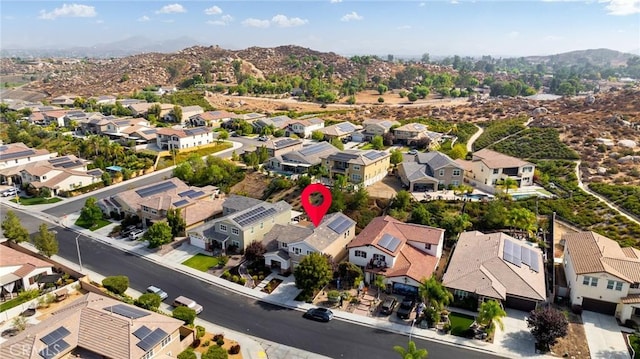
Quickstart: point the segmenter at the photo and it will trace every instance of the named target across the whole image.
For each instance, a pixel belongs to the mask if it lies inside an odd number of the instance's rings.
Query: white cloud
[[[456,0],[451,0],[450,3],[451,4],[455,4],[453,5],[458,4],[460,3]]]
[[[137,19],[138,22],[145,22],[150,21],[150,18],[149,17],[145,15],[146,16],[143,16]]]
[[[263,28],[267,28],[271,25],[269,20],[264,20],[252,18],[248,18],[242,21],[242,26],[252,27]]]
[[[307,19],[302,19],[298,17],[288,18],[287,16],[280,14],[274,16],[271,20],[271,22],[275,25],[279,27],[294,27],[303,25],[309,22]]]
[[[181,5],[176,3],[174,4],[166,5],[155,12],[158,14],[162,14],[181,13],[186,13],[186,9]]]
[[[520,34],[518,31],[513,31],[507,34],[507,36],[508,38],[513,39],[517,38]]]
[[[64,4],[59,8],[55,8],[52,12],[47,12],[41,9],[39,17],[41,19],[51,20],[55,19],[59,17],[93,17],[97,16],[97,12],[95,11],[95,7],[86,5],[76,4]]]
[[[421,7],[425,7],[426,5],[426,3],[424,2],[422,2],[417,6]]]
[[[205,14],[210,15],[215,15],[222,14],[223,12],[223,11],[220,7],[216,6],[213,6],[204,10]]]
[[[330,3],[340,3],[343,1],[341,0],[330,0]]]
[[[341,21],[346,22],[355,20],[360,21],[358,20],[363,20],[364,17],[359,15],[354,11],[352,11],[352,12],[345,15],[341,18]]]
[[[409,25],[401,25],[403,26],[398,26],[397,29],[400,30],[406,30],[411,29],[411,26]]]
[[[219,26],[225,26],[229,24],[229,23],[233,21],[233,17],[230,15],[224,15],[218,20],[210,20],[206,22],[207,24]]]
[[[600,0],[599,2],[608,4],[604,7],[609,15],[615,15],[622,16],[635,14],[640,13],[640,0]]]

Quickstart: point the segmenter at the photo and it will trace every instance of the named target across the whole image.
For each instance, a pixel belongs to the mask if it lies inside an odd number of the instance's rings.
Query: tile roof
[[[356,125],[349,122],[343,122],[336,124],[319,129],[319,131],[326,135],[333,136],[343,136],[354,132],[362,128],[362,126]]]
[[[141,309],[95,293],[88,293],[69,304],[54,312],[46,319],[28,328],[17,335],[0,344],[0,357],[16,359],[41,359],[38,350],[15,351],[16,346],[23,348],[44,348],[42,338],[60,327],[64,328],[70,333],[63,339],[70,345],[60,353],[58,357],[63,357],[74,349],[79,347],[91,352],[98,356],[123,359],[137,359],[145,356],[145,351],[138,346],[139,340],[133,333],[144,325],[151,330],[160,329],[170,335],[174,335],[182,325],[182,321],[164,315]],[[147,315],[136,319],[131,319],[120,315],[109,310],[113,305],[120,305],[142,311]]]
[[[503,259],[504,243],[507,239],[513,242],[522,243],[521,246],[529,246],[503,233],[496,233],[486,234],[476,231],[461,233],[443,279],[443,285],[449,288],[456,289],[504,300],[507,294],[539,301],[546,300],[546,291],[544,270],[536,272],[524,264],[519,267],[507,262]],[[543,269],[543,262],[541,253],[536,252],[539,269]]]
[[[419,152],[415,158],[417,162],[423,164],[427,164],[434,171],[444,167],[455,167],[463,170],[462,166],[445,154],[438,151],[431,151],[429,152]]]
[[[45,155],[51,153],[45,149],[37,149],[31,148],[20,142],[21,143],[15,143],[0,145],[0,160],[4,161],[8,160],[26,158],[28,157]]]
[[[636,282],[640,282],[640,251],[621,248],[617,242],[594,232],[584,232],[568,233],[563,236],[567,253],[571,259],[572,264],[576,274],[584,274],[605,272],[631,283]]]
[[[626,304],[633,304],[640,303],[640,294],[632,294],[620,299],[621,303]]]
[[[496,168],[519,167],[529,165],[533,165],[530,163],[515,157],[510,156],[494,151],[485,148],[479,151],[473,153],[473,162],[482,161],[487,167],[492,169]]]
[[[419,123],[409,123],[402,126],[395,128],[394,132],[395,131],[399,131],[416,132],[420,132],[427,131],[428,127],[427,125]]]
[[[45,261],[37,258],[25,253],[16,250],[4,245],[0,245],[0,267],[31,265],[35,268],[51,267],[52,265]]]
[[[339,151],[322,158],[325,158],[331,161],[347,162],[353,164],[364,165],[368,165],[390,157],[391,155],[390,153],[382,151],[370,150],[363,150],[351,149],[347,150]],[[370,157],[374,157],[373,161]]]
[[[399,164],[398,170],[399,174],[409,182],[411,182],[423,179],[428,179],[438,183],[438,180],[427,173],[428,168],[426,165],[415,162],[403,162]]]
[[[438,263],[439,258],[427,254],[417,249],[410,245],[404,245],[400,251],[392,268],[389,269],[385,272],[385,276],[389,278],[392,277],[407,276],[419,282],[427,278],[430,278],[434,271]]]
[[[403,245],[400,245],[392,252],[385,248],[378,245],[384,234],[389,234],[401,240],[404,245],[408,241],[438,245],[446,230],[427,226],[402,222],[390,216],[375,217],[350,243],[346,247],[351,248],[371,245],[386,253],[395,256],[402,249]]]

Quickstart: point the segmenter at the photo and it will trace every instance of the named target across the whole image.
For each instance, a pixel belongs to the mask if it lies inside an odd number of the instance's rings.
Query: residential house
[[[290,136],[293,134],[301,138],[310,138],[313,132],[324,128],[325,121],[316,117],[312,117],[314,118],[292,120],[288,123],[285,132],[285,136]]]
[[[107,215],[113,212],[126,216],[138,216],[142,221],[144,226],[149,226],[156,222],[165,221],[168,209],[180,209],[182,216],[185,220],[187,228],[192,228],[214,218],[222,213],[222,199],[217,198],[220,193],[218,188],[214,186],[197,187],[189,186],[179,179],[174,177],[158,183],[118,193],[110,197],[101,200],[97,203]]]
[[[33,149],[20,142],[21,143],[13,143],[0,145],[0,170],[8,168],[57,157],[57,153],[51,153],[45,149]]]
[[[160,103],[156,103],[140,102],[138,103],[134,103],[127,106],[127,107],[132,113],[133,117],[143,117],[147,116],[149,110],[152,106],[156,105],[160,106],[161,110],[159,118],[162,118],[170,114],[173,109],[174,105],[172,104]]]
[[[362,126],[353,124],[349,122],[340,123],[325,127],[319,130],[324,135],[324,139],[330,141],[335,138],[340,139],[346,139],[353,133],[363,128]]]
[[[283,201],[273,203],[251,200],[246,200],[238,196],[231,196],[223,204],[223,216],[208,222],[203,225],[193,229],[188,233],[191,245],[207,250],[213,250],[217,248],[234,248],[243,250],[253,241],[261,242],[266,234],[277,224],[285,225],[291,221],[292,215],[291,206]]]
[[[176,122],[183,124],[188,123],[190,118],[196,115],[202,114],[204,111],[201,106],[196,105],[191,106],[185,106],[181,107],[182,115],[180,119],[177,119],[174,113],[172,107],[172,111],[164,115],[163,118],[165,121]]]
[[[76,120],[76,124],[79,125],[81,131],[85,134],[96,134],[100,135],[108,131],[108,126],[112,121],[120,119],[117,116],[111,115],[106,116],[100,113],[89,114],[86,118]]]
[[[153,127],[149,127],[137,125],[135,126],[130,126],[120,131],[123,135],[122,140],[126,142],[132,140],[137,144],[156,143],[157,133],[158,129]]]
[[[236,114],[222,110],[217,111],[209,111],[199,114],[194,115],[190,117],[187,124],[194,127],[203,126],[211,127],[216,128],[220,127],[222,123],[229,121],[234,118],[235,118]]]
[[[529,186],[533,184],[533,180],[535,165],[526,161],[491,150],[487,149],[483,149],[474,153],[470,165],[471,170],[464,175],[473,187],[477,187],[484,191],[491,193],[495,193],[500,181],[509,178],[515,180],[518,188],[525,186]]]
[[[382,151],[370,150],[347,150],[334,153],[322,158],[324,166],[328,169],[329,175],[329,180],[331,183],[336,179],[338,175],[342,175],[352,184],[368,186],[381,180],[387,175],[390,162],[390,153]]]
[[[161,86],[156,90],[156,94],[159,96],[162,96],[166,94],[170,94],[176,92],[177,90],[178,89],[174,86]]]
[[[366,141],[370,141],[375,136],[383,136],[391,131],[392,126],[398,126],[401,124],[397,121],[391,120],[369,119],[363,120],[363,125],[364,129],[362,133],[364,137],[362,138]]]
[[[438,147],[443,138],[444,134],[427,130],[427,125],[416,123],[409,123],[394,129],[394,133],[395,139],[398,143],[410,145],[418,144],[423,141],[429,141],[429,148],[434,149]]]
[[[622,247],[615,241],[599,234],[585,231],[565,234],[562,238],[565,243],[563,263],[565,275],[568,284],[570,301],[574,305],[581,305],[584,310],[593,311],[616,316],[622,324],[631,319],[640,325],[640,250],[630,247]]]
[[[110,95],[103,95],[95,97],[91,97],[91,99],[95,99],[97,105],[104,105],[115,104],[117,99],[117,97]],[[121,103],[124,107],[125,105]]]
[[[464,168],[448,156],[440,152],[434,151],[435,152],[419,153],[409,160],[399,164],[398,169],[398,174],[403,184],[411,192],[419,192],[434,191],[451,186],[457,186],[463,183]]]
[[[47,125],[53,124],[59,127],[64,127],[65,125],[65,117],[68,111],[66,110],[56,110],[54,111],[50,111],[42,112],[43,120],[43,125]]]
[[[24,166],[20,169],[20,182],[28,185],[38,190],[45,188],[49,189],[52,195],[57,195],[61,192],[67,192],[94,184],[101,181],[102,171],[98,168],[90,170],[87,169],[88,161],[80,159],[73,155],[66,155],[68,156],[59,157],[28,164]]]
[[[237,114],[233,117],[236,119],[241,120],[251,123],[252,123],[260,119],[268,117],[264,114],[260,113],[247,113],[245,114]]]
[[[368,283],[373,283],[377,275],[384,276],[386,285],[393,293],[405,295],[417,295],[422,281],[431,277],[436,269],[443,250],[445,230],[427,226],[402,222],[390,216],[381,216],[373,219],[347,247],[349,255],[349,262],[361,267],[365,274],[364,280]]]
[[[53,98],[51,101],[51,105],[56,106],[73,106],[74,102],[77,97],[76,95],[64,95]]]
[[[454,295],[455,300],[466,300],[482,302],[491,299],[496,300],[511,308],[526,311],[532,310],[547,299],[544,263],[541,250],[529,242],[516,239],[503,233],[496,233],[486,234],[476,231],[470,231],[461,233],[443,278],[443,285],[449,289]]]
[[[341,261],[347,256],[346,245],[354,238],[356,222],[342,213],[336,212],[325,216],[318,227],[314,228],[312,224],[306,221],[307,225],[300,224],[275,224],[271,230],[265,234],[262,242],[267,250],[264,256],[266,266],[283,273],[287,273],[293,271],[303,258],[312,253],[318,253],[330,256],[336,263]]]
[[[128,134],[124,132],[126,130],[132,127],[139,127],[150,128],[150,123],[143,118],[132,118],[128,117],[124,118],[109,119],[106,125],[106,129],[101,132],[101,134],[109,136],[112,139],[124,139],[128,138]]]
[[[298,139],[286,138],[276,138],[269,140],[265,141],[262,147],[266,147],[269,157],[280,156],[284,154],[302,149],[303,145],[303,141]]]
[[[98,294],[91,292],[52,312],[50,316],[24,330],[0,344],[0,357],[16,359],[71,358],[108,358],[131,359],[167,358],[176,356],[191,345],[195,339],[194,330],[183,326],[184,322],[166,315],[147,310]]]
[[[52,264],[40,259],[4,245],[0,245],[0,299],[13,298],[20,292],[25,290],[38,289],[38,280],[41,276],[53,274]]]
[[[339,151],[336,147],[327,142],[323,141],[306,146],[300,149],[272,157],[266,162],[266,167],[273,170],[277,171],[293,173],[306,173],[312,167],[321,165],[322,161],[322,157],[326,157]]]
[[[116,102],[121,104],[123,107],[127,108],[131,105],[140,103],[144,103],[147,102],[139,99],[117,99]]]
[[[161,128],[156,131],[157,136],[156,141],[157,146],[162,149],[166,149],[170,150],[175,149],[186,149],[209,144],[214,142],[213,132],[207,127],[194,127],[196,128],[183,129],[165,128]]]
[[[253,124],[257,129],[259,133],[263,128],[271,126],[277,130],[280,129],[285,129],[289,123],[292,119],[285,115],[278,116],[269,118],[258,118]]]

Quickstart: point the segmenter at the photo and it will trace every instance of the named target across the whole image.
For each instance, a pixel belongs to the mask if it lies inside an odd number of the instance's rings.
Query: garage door
[[[430,183],[431,184],[417,183],[413,185],[413,192],[420,192],[433,191],[434,189],[434,184]]]
[[[582,306],[583,310],[586,310],[610,315],[614,315],[617,307],[617,303],[608,302],[590,298],[583,298]]]
[[[511,296],[507,296],[506,299],[505,306],[511,308],[523,311],[530,311],[535,309],[536,307],[536,302],[522,298],[515,297]]]

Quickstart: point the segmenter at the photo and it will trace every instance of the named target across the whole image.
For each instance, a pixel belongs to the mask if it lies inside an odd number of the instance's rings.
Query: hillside
[[[536,63],[556,64],[568,66],[589,63],[598,66],[611,66],[615,67],[625,65],[628,59],[637,55],[606,49],[589,49],[587,50],[581,50],[545,56],[529,56],[524,58],[527,60]]]

